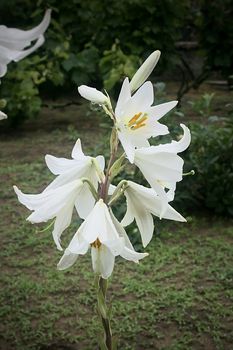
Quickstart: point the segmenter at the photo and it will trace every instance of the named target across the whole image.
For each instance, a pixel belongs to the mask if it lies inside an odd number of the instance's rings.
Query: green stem
[[[102,323],[104,331],[104,344],[108,350],[113,350],[112,336],[112,332],[111,327],[109,314],[106,303],[106,294],[108,285],[108,281],[107,280],[100,277],[98,278],[97,290],[98,310]]]

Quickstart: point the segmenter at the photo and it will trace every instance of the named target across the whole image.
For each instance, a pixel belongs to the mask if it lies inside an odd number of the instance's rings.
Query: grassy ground
[[[0,298],[1,302],[0,343],[0,350],[60,350],[64,349],[85,350],[97,349],[96,342],[99,325],[94,309],[96,300],[90,256],[85,256],[79,259],[74,267],[65,272],[56,271],[56,265],[61,255],[55,248],[50,231],[39,232],[44,226],[36,227],[24,221],[29,212],[18,203],[12,189],[12,185],[17,184],[24,192],[37,193],[43,189],[52,177],[44,165],[43,154],[49,153],[59,156],[68,156],[76,138],[81,134],[85,150],[97,153],[101,152],[96,145],[98,140],[100,120],[89,117],[79,118],[74,109],[70,111],[68,131],[64,111],[56,112],[58,124],[62,124],[61,130],[53,129],[53,116],[48,118],[47,127],[28,131],[26,127],[19,132],[5,135],[0,142],[1,169],[1,194],[0,198],[1,212],[0,230],[1,234],[1,281]],[[190,349],[199,350],[232,350],[232,321],[233,317],[232,304],[232,261],[233,221],[206,216],[189,214],[188,224],[160,223],[156,221],[156,233],[147,251],[151,254],[138,265],[118,259],[112,276],[108,295],[113,309],[113,329],[120,339],[119,349],[128,350],[185,350]],[[75,231],[77,225],[73,224],[65,235],[65,245]],[[72,126],[77,117],[79,132]]]

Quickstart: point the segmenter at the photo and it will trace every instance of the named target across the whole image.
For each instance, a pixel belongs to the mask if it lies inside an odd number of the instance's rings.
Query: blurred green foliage
[[[8,72],[1,85],[1,96],[7,100],[8,104],[5,112],[8,113],[10,122],[16,124],[28,118],[35,116],[41,107],[41,93],[52,98],[62,93],[76,90],[77,85],[84,84],[89,84],[108,89],[113,89],[126,75],[131,77],[144,59],[155,49],[159,49],[164,53],[155,72],[161,73],[166,70],[170,70],[179,63],[179,53],[176,48],[175,43],[180,40],[199,40],[200,52],[206,56],[205,65],[207,69],[218,69],[226,76],[232,74],[233,59],[231,22],[232,24],[232,10],[229,0],[211,2],[204,0],[195,1],[187,0],[176,1],[172,0],[155,1],[151,0],[113,0],[110,5],[108,0],[93,0],[89,1],[75,0],[66,1],[52,0],[2,0],[0,4],[0,22],[11,27],[16,27],[25,29],[31,28],[40,22],[47,7],[52,9],[52,21],[45,35],[46,39],[45,43],[34,55],[27,58],[21,63],[11,63],[8,67]]]

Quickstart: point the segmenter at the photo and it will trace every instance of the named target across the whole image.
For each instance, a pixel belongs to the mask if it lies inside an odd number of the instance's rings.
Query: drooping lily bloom
[[[32,223],[38,223],[45,222],[51,219],[55,218],[53,233],[53,237],[58,249],[62,250],[60,239],[61,235],[66,228],[70,225],[74,206],[78,201],[84,205],[86,204],[83,200],[83,191],[84,183],[80,180],[75,180],[57,188],[48,190],[36,195],[32,194],[24,194],[14,185],[14,189],[18,197],[18,200],[28,208],[34,212],[26,219]],[[90,212],[92,208],[89,207],[88,209]]]
[[[55,175],[58,175],[50,184],[45,190],[45,192],[59,187],[70,182],[74,181],[75,179],[86,178],[91,182],[96,190],[98,186],[98,181],[101,182],[100,174],[98,173],[103,171],[105,163],[104,157],[100,155],[95,158],[90,157],[85,155],[82,150],[81,144],[81,140],[78,139],[71,153],[72,159],[60,158],[55,157],[51,155],[46,155],[45,158],[46,163],[51,172]],[[81,191],[82,198],[82,202],[77,201],[75,204],[80,217],[82,218],[86,218],[90,211],[90,207],[93,208],[95,201],[93,196],[89,190],[87,182],[85,183]],[[98,166],[99,168],[99,172],[98,171]]]
[[[58,264],[58,269],[63,270],[73,265],[77,259],[79,255],[83,255],[91,248],[92,263],[94,272],[106,279],[110,276],[114,268],[115,256],[119,255],[128,260],[136,262],[148,255],[147,253],[139,253],[135,252],[122,226],[109,210],[105,203],[100,199],[84,222],[82,224],[74,236],[64,254]]]
[[[183,129],[184,133],[183,137],[178,141],[172,141],[171,143],[137,149],[135,152],[135,157],[134,161],[135,165],[139,168],[150,185],[155,191],[162,201],[162,209],[159,217],[163,217],[165,213],[169,199],[165,190],[166,188],[174,192],[176,187],[176,183],[182,180],[183,168],[184,161],[177,153],[183,152],[189,145],[191,141],[191,137],[190,130],[184,124],[180,124]]]
[[[6,74],[7,70],[7,65],[12,61],[16,62],[22,59],[27,56],[33,52],[44,43],[44,37],[43,35],[47,28],[50,22],[51,15],[51,11],[49,8],[46,12],[44,17],[42,21],[39,25],[34,28],[30,30],[22,30],[14,28],[9,28],[3,25],[0,25],[0,78]],[[29,47],[33,41],[37,40],[33,46]]]
[[[150,146],[148,139],[155,136],[164,135],[169,133],[167,126],[159,123],[158,120],[175,107],[178,101],[173,101],[154,106],[152,106],[154,99],[154,92],[152,83],[148,81],[145,83],[131,96],[131,90],[128,78],[126,78],[123,83],[117,103],[115,111],[117,132],[118,130],[118,136],[128,159],[132,163],[134,162],[135,148],[146,147]]]
[[[0,120],[6,119],[7,117],[7,116],[4,112],[0,111]]]
[[[158,50],[157,50],[150,54],[150,55],[144,62],[137,71],[134,75],[130,82],[130,86],[131,92],[133,92],[137,90],[147,79],[150,75],[158,62],[159,58],[160,58],[161,52]]]
[[[152,214],[158,217],[160,217],[162,209],[162,201],[156,193],[152,188],[147,188],[131,181],[127,181],[127,186],[124,192],[125,197],[126,195],[127,206],[127,210],[125,215],[121,223],[124,227],[132,223],[134,219],[135,219],[140,232],[142,238],[142,242],[144,247],[149,243],[152,238],[154,229],[154,225],[153,221]],[[185,218],[169,205],[168,205],[163,215],[163,218],[177,221],[186,222]]]

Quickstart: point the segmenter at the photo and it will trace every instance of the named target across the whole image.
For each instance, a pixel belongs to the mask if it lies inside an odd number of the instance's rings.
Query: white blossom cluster
[[[105,158],[101,155],[94,157],[88,156],[83,153],[80,139],[75,143],[70,159],[55,157],[51,155],[46,155],[45,160],[49,169],[56,177],[41,194],[23,194],[15,185],[14,188],[20,202],[33,212],[27,219],[32,223],[39,223],[54,219],[53,237],[58,249],[62,251],[61,236],[71,222],[74,209],[83,221],[77,230],[58,264],[58,269],[65,269],[73,265],[79,256],[84,254],[91,250],[92,263],[94,272],[106,280],[111,274],[114,267],[115,257],[119,255],[123,258],[137,263],[149,254],[136,252],[131,243],[124,228],[135,220],[141,235],[143,247],[146,247],[152,238],[154,229],[153,215],[162,218],[179,221],[186,221],[170,204],[174,198],[177,182],[181,181],[183,176],[183,159],[177,154],[184,151],[189,145],[191,140],[189,128],[182,124],[183,134],[179,141],[151,146],[148,140],[152,137],[168,134],[168,128],[158,121],[176,105],[178,101],[174,101],[153,106],[154,98],[153,84],[147,79],[159,59],[160,51],[154,51],[142,65],[131,80],[125,77],[114,111],[109,96],[93,88],[83,85],[79,87],[79,93],[85,98],[94,103],[101,105],[106,113],[113,120],[113,130],[111,140],[111,155],[109,163],[105,170]],[[112,183],[115,175],[118,174],[127,159],[132,164],[139,168],[147,181],[149,187],[124,179],[115,187]],[[126,197],[127,209],[124,218],[119,222],[113,213],[111,208],[122,194]],[[120,158],[116,159],[118,139],[122,145],[124,152]]]

